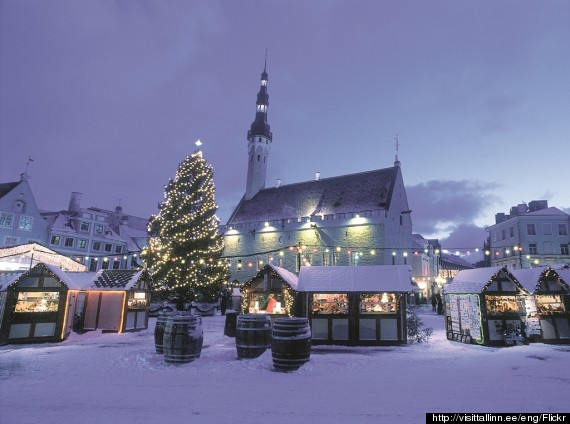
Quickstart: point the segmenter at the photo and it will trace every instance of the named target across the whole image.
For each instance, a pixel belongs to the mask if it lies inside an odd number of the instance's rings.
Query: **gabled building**
[[[299,272],[301,265],[378,265],[411,264],[412,234],[411,212],[409,208],[400,165],[397,157],[392,167],[347,175],[323,178],[317,172],[315,180],[266,188],[266,173],[270,149],[273,138],[267,118],[269,99],[267,88],[268,76],[265,68],[261,76],[261,84],[256,103],[256,116],[247,135],[248,167],[245,194],[222,229],[225,243],[224,256],[229,259],[233,280],[244,282],[252,278],[265,263],[271,262],[290,271]]]
[[[46,222],[43,218],[38,208],[33,194],[29,184],[27,173],[22,173],[20,181],[0,184],[0,247],[13,246],[34,242],[45,244],[48,233],[48,226]]]
[[[142,248],[146,243],[146,219],[123,214],[121,207],[117,207],[114,211],[93,207],[87,208],[81,208],[81,193],[72,192],[68,209],[55,212],[46,212],[42,214],[48,223],[49,229],[48,246],[62,254],[67,255],[86,265],[89,271],[93,272],[103,269],[128,269],[141,267],[137,260]]]
[[[493,266],[505,266],[509,269],[518,269],[541,265],[570,263],[570,238],[569,234],[570,220],[570,215],[555,207],[549,207],[546,200],[535,200],[512,207],[509,214],[499,213],[495,216],[496,223],[488,228],[490,261]]]

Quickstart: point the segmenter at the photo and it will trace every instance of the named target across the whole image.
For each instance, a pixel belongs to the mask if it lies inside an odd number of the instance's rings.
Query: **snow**
[[[413,289],[411,277],[411,267],[406,265],[382,265],[374,266],[365,266],[352,267],[342,266],[303,266],[300,270],[298,286],[298,291],[307,292],[372,292],[380,290],[390,292],[411,292]]]
[[[235,339],[223,335],[225,316],[203,317],[204,345],[200,358],[188,364],[172,365],[165,363],[162,355],[155,353],[153,333],[156,319],[152,317],[148,330],[124,334],[89,332],[81,335],[73,333],[63,343],[0,346],[0,422],[4,424],[133,423],[312,423],[425,423],[425,412],[568,412],[568,402],[570,346],[537,344],[505,348],[484,347],[451,342],[445,339],[443,316],[431,312],[431,308],[421,308],[420,315],[427,326],[435,330],[429,343],[402,346],[366,347],[314,346],[308,363],[293,373],[273,372],[270,350],[257,359],[237,360]]]

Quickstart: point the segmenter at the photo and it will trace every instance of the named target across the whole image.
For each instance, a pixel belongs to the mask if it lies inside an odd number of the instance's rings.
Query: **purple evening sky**
[[[523,201],[547,198],[549,205],[570,211],[568,160],[570,149],[570,2],[564,1],[290,1],[168,1],[0,0],[0,182],[18,181],[30,154],[34,160],[29,166],[30,182],[40,208],[50,210],[66,209],[72,191],[83,192],[83,205],[112,209],[120,202],[125,213],[150,217],[163,197],[163,187],[184,157],[195,150],[194,140],[201,138],[205,157],[213,165],[220,219],[224,222],[245,191],[247,131],[254,118],[256,96],[265,53],[268,48],[269,120],[274,137],[268,168],[268,187],[279,177],[284,184],[310,180],[318,170],[322,178],[392,166],[395,153],[394,138],[398,133],[403,174],[413,215],[414,233],[448,238],[445,247],[481,247],[485,235],[484,226],[494,223],[494,214]]]

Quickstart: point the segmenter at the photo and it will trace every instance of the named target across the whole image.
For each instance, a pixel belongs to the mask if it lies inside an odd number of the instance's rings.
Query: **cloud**
[[[484,230],[475,224],[475,220],[489,211],[501,199],[493,193],[500,186],[495,183],[465,180],[458,181],[448,180],[433,180],[423,183],[407,187],[407,193],[410,206],[413,211],[412,218],[414,233],[418,233],[426,237],[435,237],[450,240],[460,246],[480,246],[484,238]],[[476,231],[479,227],[483,232]]]

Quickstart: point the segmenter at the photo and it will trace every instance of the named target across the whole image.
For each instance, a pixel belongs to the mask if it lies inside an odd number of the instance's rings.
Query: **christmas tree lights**
[[[212,167],[203,158],[201,152],[197,151],[180,164],[174,179],[170,179],[165,187],[165,199],[159,206],[159,213],[150,217],[148,228],[149,242],[141,255],[147,267],[154,271],[155,293],[161,293],[175,298],[179,310],[183,304],[196,298],[204,302],[215,302],[229,276],[229,268],[227,262],[220,259],[224,247],[223,239],[218,230],[219,222],[216,216],[215,189],[212,179],[213,174]]]

